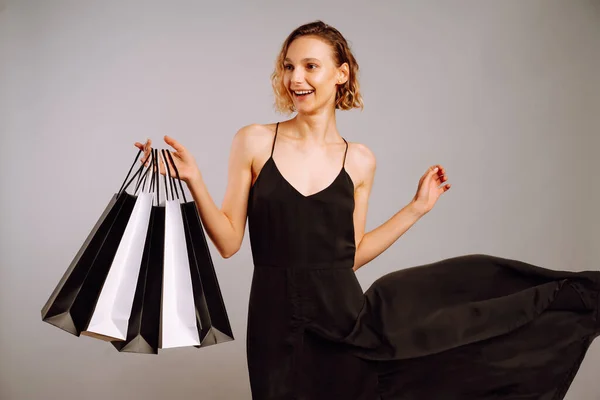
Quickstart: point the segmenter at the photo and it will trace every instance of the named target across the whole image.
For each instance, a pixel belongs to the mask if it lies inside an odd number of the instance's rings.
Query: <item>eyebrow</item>
[[[320,62],[320,60],[316,58],[305,58],[300,61],[302,62]],[[291,62],[291,59],[287,58],[285,58],[284,61]]]

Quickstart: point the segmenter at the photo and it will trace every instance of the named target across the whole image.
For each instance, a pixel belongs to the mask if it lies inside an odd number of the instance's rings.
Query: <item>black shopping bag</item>
[[[113,197],[79,250],[41,311],[42,320],[58,327],[77,336],[86,329],[118,246],[136,201],[136,197],[125,192],[137,175],[139,184],[143,166],[130,178],[133,169],[139,158],[141,151],[139,151],[120,189]]]
[[[121,352],[157,354],[159,346],[163,268],[165,225],[165,207],[160,205],[159,186],[159,175],[156,163],[151,182],[152,190],[156,189],[156,204],[152,207],[143,255],[128,326],[127,337],[125,341],[112,341],[113,346]],[[158,160],[157,154],[158,150],[153,150],[154,154],[153,161]]]
[[[184,202],[181,206],[186,239],[196,312],[196,323],[200,338],[200,344],[197,348],[234,340],[234,338],[210,253],[202,224],[195,201],[187,202],[178,172],[170,152],[166,151],[177,178],[173,180],[179,184]],[[178,197],[177,184],[174,184],[175,192]]]

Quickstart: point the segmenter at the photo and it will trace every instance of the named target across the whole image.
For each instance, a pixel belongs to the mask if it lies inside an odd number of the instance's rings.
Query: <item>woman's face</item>
[[[340,68],[335,65],[332,50],[329,44],[314,36],[304,36],[296,39],[289,45],[284,64],[284,73],[283,82],[298,113],[312,114],[324,108],[335,108],[336,90],[338,84],[343,84],[348,80],[348,66],[345,62]]]

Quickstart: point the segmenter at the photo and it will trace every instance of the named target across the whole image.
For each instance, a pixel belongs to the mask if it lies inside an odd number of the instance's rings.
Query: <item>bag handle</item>
[[[167,163],[167,158],[165,154],[165,149],[161,149],[161,153],[164,165],[165,165],[166,171],[165,178],[169,177],[169,185],[171,192],[171,200],[175,200],[175,197],[173,193],[173,180],[171,175],[171,171],[169,165],[168,161]],[[165,185],[167,184],[165,180]],[[179,198],[179,196],[176,197]]]
[[[173,158],[169,150],[162,149],[161,151],[167,171],[167,175],[169,176],[169,179],[171,191],[171,197],[173,201],[175,198],[180,199],[179,193],[177,189],[177,184],[173,181],[178,180],[184,202],[187,202],[184,191],[178,171]],[[166,163],[167,155],[171,165],[172,166],[176,176],[176,178],[172,176],[171,172],[171,168],[167,162]]]
[[[142,191],[145,191],[145,187],[147,176],[150,173],[150,179],[148,191],[156,193],[156,206],[160,206],[160,186],[158,162],[158,150],[152,149],[151,163],[145,173],[143,184]],[[154,198],[153,203],[154,205]]]
[[[142,150],[140,149],[137,154],[135,159],[126,177],[117,193],[119,195],[127,189],[136,177],[141,174],[145,167],[145,163],[148,161],[148,157],[143,161],[141,166],[138,168],[137,172],[130,177],[131,173],[141,154]],[[138,177],[138,184],[135,186],[139,186],[140,179]]]
[[[167,148],[166,152],[172,165],[176,175],[177,180],[179,184],[184,202],[187,202],[184,191],[179,174],[176,166],[170,151]]]
[[[146,168],[143,174],[141,174],[136,185],[136,187],[133,194],[137,194],[140,187],[141,185],[141,190],[142,192],[146,191],[146,184],[148,176],[148,175],[152,169],[153,171],[154,159],[154,152],[152,152],[150,156],[149,155],[150,161],[148,167],[145,167],[145,163],[144,164],[141,168],[142,170]]]
[[[137,153],[137,154],[134,161],[129,170],[120,188],[117,192],[118,193],[122,193],[120,192],[127,188],[125,186],[125,185],[131,174],[131,173],[139,158],[142,152],[141,148]]]
[[[153,150],[154,154],[154,163],[153,176],[152,183],[155,184],[156,190],[156,206],[160,206],[160,175],[159,170],[158,155],[158,151],[159,150],[155,149]]]
[[[160,181],[158,176],[159,172],[158,165],[158,158],[157,154],[158,150],[154,149],[153,148],[152,153],[151,163],[145,173],[142,191],[145,191],[145,187],[147,176],[150,173],[150,179],[148,191],[156,194],[156,206],[160,206]],[[154,198],[153,203],[154,205]]]
[[[173,183],[176,179],[179,183],[179,184],[184,202],[187,202],[179,174],[177,168],[175,164],[172,156],[169,150],[161,149],[164,164],[165,164],[167,172],[165,176],[165,180],[167,175],[169,176],[169,180],[171,192],[171,197],[173,201],[175,198],[180,199],[179,193],[177,189],[177,185]],[[176,178],[172,176],[170,167],[168,162],[166,162],[167,156],[172,166],[176,176]],[[172,193],[175,192],[175,194]]]

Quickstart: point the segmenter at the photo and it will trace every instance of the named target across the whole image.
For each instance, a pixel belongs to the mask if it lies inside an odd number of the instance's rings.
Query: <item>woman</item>
[[[227,191],[221,209],[214,204],[191,154],[173,138],[165,137],[166,143],[175,149],[175,164],[197,203],[207,233],[224,259],[239,251],[248,217],[254,268],[248,315],[247,354],[253,399],[437,399],[562,399],[591,341],[599,334],[598,310],[599,272],[551,271],[513,260],[483,255],[467,255],[395,272],[381,277],[363,294],[354,272],[379,255],[431,209],[442,194],[450,189],[444,167],[432,165],[421,178],[414,198],[390,220],[366,234],[367,205],[375,171],[375,157],[365,145],[347,142],[336,130],[335,109],[361,108],[362,102],[357,78],[358,66],[345,39],[336,29],[319,21],[296,28],[284,42],[272,78],[278,110],[298,113],[291,119],[277,124],[253,125],[242,128],[232,140]],[[152,143],[135,145],[148,152]]]

